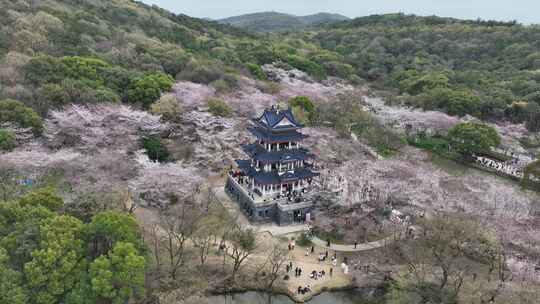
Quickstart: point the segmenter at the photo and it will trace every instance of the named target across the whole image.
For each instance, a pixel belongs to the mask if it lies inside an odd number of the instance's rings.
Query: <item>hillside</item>
[[[290,67],[305,71],[317,79],[323,79],[328,75],[336,75],[336,69],[345,68],[331,57],[323,56],[318,59],[317,55],[321,49],[314,45],[303,41],[290,42],[286,39],[265,40],[234,27],[171,13],[154,6],[149,6],[129,0],[97,1],[14,1],[0,0],[0,86],[0,99],[9,98],[19,100],[44,115],[50,110],[72,103],[121,102],[149,106],[168,85],[157,86],[153,78],[186,80],[212,85],[219,91],[233,90],[238,84],[238,77],[243,74],[264,79],[260,66],[279,61]],[[153,92],[138,90],[134,87],[154,83]],[[91,66],[92,72],[83,70],[86,65]]]
[[[270,299],[254,290],[288,295],[293,299],[331,296],[336,289],[361,289],[363,293],[334,294],[336,300],[321,299],[320,303],[367,301],[371,303],[534,303],[540,296],[540,221],[540,179],[535,161],[540,150],[540,135],[534,131],[540,112],[540,29],[511,23],[397,15],[372,16],[334,23],[324,21],[338,17],[322,14],[284,19],[283,23],[299,24],[304,31],[258,34],[248,29],[190,17],[128,0],[0,0],[0,303],[75,304],[159,303],[163,304],[254,303]],[[309,221],[289,226],[253,223],[253,211],[225,186],[233,179],[264,206],[277,200],[287,209],[310,203]],[[238,171],[236,159],[245,159],[249,143],[260,144],[263,168],[255,171],[284,179],[303,188],[264,194],[251,188],[247,175]],[[266,148],[250,126],[264,109],[291,107],[292,119],[303,125],[299,132],[277,123],[276,150]],[[233,290],[254,292],[256,300],[217,300],[215,294]],[[321,174],[303,184],[288,177],[307,167]],[[490,168],[481,169],[477,155],[489,156],[492,148],[503,148]],[[293,277],[287,263],[304,270]],[[302,138],[296,149],[290,142]],[[526,180],[524,170],[533,172]]]
[[[454,115],[462,116],[467,114],[490,120],[508,120],[514,122],[526,122],[529,130],[540,130],[540,88],[538,84],[540,67],[540,26],[525,26],[511,22],[472,20],[462,20],[432,16],[428,17],[398,14],[369,16],[325,26],[314,31],[312,35],[298,35],[327,50],[339,53],[344,63],[352,66],[354,74],[368,80],[375,86],[383,90],[393,91],[388,101],[406,104],[429,110],[438,110]]]
[[[338,14],[325,13],[321,13],[305,16],[298,16],[275,12],[262,12],[260,13],[248,14],[226,18],[218,20],[219,23],[227,24],[250,31],[257,32],[271,32],[298,31],[311,26],[336,22],[340,21],[349,20],[349,18]]]

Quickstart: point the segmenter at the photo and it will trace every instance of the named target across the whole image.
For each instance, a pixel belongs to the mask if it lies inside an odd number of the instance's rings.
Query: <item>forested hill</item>
[[[335,67],[339,67],[339,61],[325,67],[327,60],[335,61],[333,56],[317,57],[321,49],[314,45],[295,38],[263,39],[240,29],[214,22],[173,14],[162,9],[130,0],[103,0],[85,1],[65,0],[21,1],[0,0],[0,100],[7,99],[17,100],[31,107],[44,117],[49,110],[73,103],[122,102],[141,105],[146,109],[165,91],[170,89],[175,79],[210,84],[220,92],[229,91],[237,87],[240,74],[264,79],[260,65],[279,61],[288,67],[293,67],[307,72],[319,80],[334,74]]]
[[[275,12],[262,12],[260,13],[248,14],[226,18],[217,21],[224,24],[229,24],[244,29],[255,32],[272,32],[295,31],[302,30],[313,25],[327,24],[340,21],[349,20],[349,18],[339,14],[321,13],[305,16],[298,16]]]
[[[427,109],[439,109],[455,115],[470,114],[488,119],[510,119],[516,121],[526,120],[530,129],[540,130],[540,26],[521,26],[513,22],[505,22],[474,20],[462,20],[432,16],[426,17],[398,14],[371,16],[325,26],[309,36],[311,41],[328,50],[334,51],[343,56],[345,63],[352,65],[356,73],[385,89],[392,89],[401,96],[400,100]]]
[[[250,35],[239,29],[182,15],[176,15],[159,8],[128,0],[62,1],[20,1],[0,0],[0,98],[10,98],[22,101],[44,114],[49,108],[71,103],[79,103],[127,101],[129,90],[140,84],[156,83],[156,79],[163,80],[158,89],[166,89],[170,81],[182,71],[188,73],[187,68],[197,69],[206,61],[216,61],[210,53],[212,49],[221,45],[226,40],[252,39]],[[145,99],[135,95],[130,101],[146,103],[160,91]]]

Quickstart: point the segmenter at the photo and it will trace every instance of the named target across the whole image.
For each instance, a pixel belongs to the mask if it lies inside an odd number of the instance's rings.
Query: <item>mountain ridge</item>
[[[217,22],[237,27],[256,32],[272,32],[295,31],[303,30],[308,27],[317,25],[352,20],[348,17],[334,13],[321,12],[314,14],[302,16],[271,11],[266,12],[261,12],[239,15],[216,20]]]

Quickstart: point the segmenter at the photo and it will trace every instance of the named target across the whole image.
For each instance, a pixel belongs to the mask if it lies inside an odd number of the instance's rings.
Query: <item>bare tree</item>
[[[287,250],[278,242],[274,242],[271,247],[267,257],[260,269],[265,272],[265,278],[264,282],[265,286],[264,287],[271,291],[276,281],[280,278],[283,273],[283,267],[289,258]]]
[[[198,222],[197,227],[191,239],[197,249],[201,265],[205,264],[208,255],[211,247],[220,231],[223,227],[223,211],[220,205],[215,204],[216,200],[214,193],[209,188],[208,194],[203,201],[202,208],[207,215]]]
[[[192,237],[196,230],[198,222],[202,219],[205,213],[195,201],[193,195],[180,203],[170,204],[174,206],[160,212],[160,218],[164,231],[164,237],[163,242],[168,254],[169,266],[169,273],[172,279],[176,279],[178,271],[184,264],[186,260],[186,245],[188,240]],[[171,196],[171,200],[178,200],[175,196]]]
[[[237,225],[230,235],[228,242],[230,245],[230,250],[227,250],[226,254],[232,259],[233,263],[233,267],[231,276],[233,281],[235,279],[236,275],[247,258],[252,255],[255,250],[257,246],[255,235],[254,231]]]
[[[485,284],[473,284],[479,286],[475,292],[480,303],[495,298],[503,287],[508,275],[505,268],[505,255],[502,247],[497,240],[487,233],[485,227],[473,219],[456,216],[442,215],[420,222],[423,235],[419,239],[405,242],[398,246],[399,259],[406,262],[409,271],[407,282],[402,290],[410,294],[415,294],[424,301],[434,301],[433,296],[438,297],[436,301],[450,301],[457,300],[464,285],[470,286],[487,267],[487,273],[483,273],[482,278],[489,277],[496,273],[497,282],[491,282],[488,278]]]

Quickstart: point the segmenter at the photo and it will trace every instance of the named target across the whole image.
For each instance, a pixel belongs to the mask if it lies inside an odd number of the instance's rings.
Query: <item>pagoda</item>
[[[254,143],[246,144],[241,147],[249,159],[236,160],[236,169],[229,171],[226,188],[229,192],[238,202],[242,209],[251,220],[259,222],[267,222],[274,221],[281,225],[309,220],[312,216],[313,203],[309,197],[312,189],[313,178],[319,175],[314,169],[314,155],[302,146],[302,142],[307,136],[298,131],[303,127],[295,118],[290,108],[281,111],[278,106],[264,110],[261,116],[252,119],[248,130],[256,139]]]

